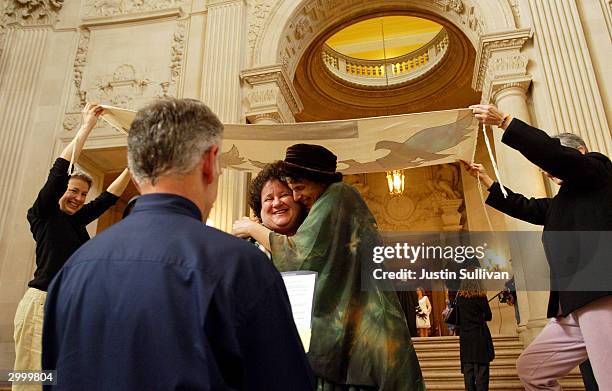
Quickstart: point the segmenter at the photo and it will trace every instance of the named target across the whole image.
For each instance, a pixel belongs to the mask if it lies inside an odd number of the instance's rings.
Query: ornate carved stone
[[[246,70],[241,72],[241,78],[245,84],[248,90],[245,94],[248,105],[247,116],[248,119],[254,119],[259,115],[263,114],[282,119],[280,122],[294,122],[293,114],[300,112],[303,108],[302,104],[297,93],[280,65],[257,68]]]
[[[520,26],[520,9],[519,0],[508,0],[508,2],[511,8],[516,26]]]
[[[81,120],[80,115],[76,114],[67,114],[64,119],[63,124],[63,128],[66,132],[70,132],[74,131],[77,126],[78,126]]]
[[[277,58],[288,74],[292,76],[300,56],[316,36],[329,27],[333,23],[348,22],[350,15],[356,14],[356,10],[362,10],[361,15],[369,9],[376,10],[378,6],[367,0],[309,0],[301,3],[299,7],[295,9],[283,32],[283,38],[277,54]],[[485,30],[485,24],[477,0],[417,0],[406,3],[406,10],[420,9],[436,13],[448,18],[452,22],[472,31],[474,40],[476,35],[481,35]],[[347,19],[343,20],[337,15],[347,15]]]
[[[533,33],[531,29],[527,28],[514,31],[489,34],[484,35],[480,37],[479,48],[477,55],[472,84],[473,88],[478,91],[484,91],[483,98],[483,102],[488,101],[491,96],[491,86],[493,82],[504,81],[511,81],[517,78],[522,78],[527,75],[528,57],[520,52],[525,43],[532,37]]]
[[[116,68],[112,75],[98,77],[94,86],[88,90],[88,95],[99,101],[105,102],[122,107],[131,107],[131,104],[134,99],[146,96],[154,96],[154,94],[149,94],[145,95],[149,86],[154,83],[150,80],[140,76],[133,65],[127,64],[123,64]]]
[[[150,12],[172,9],[179,7],[184,4],[182,0],[87,0],[84,4],[82,13],[84,18],[109,17],[120,15],[125,15]]]
[[[169,84],[165,85],[163,81],[161,84],[163,96],[168,96],[168,88],[172,87],[174,91],[173,91],[172,95],[176,95],[178,88],[183,67],[183,61],[185,49],[186,27],[186,22],[178,22],[173,37],[171,49],[171,61],[170,66],[171,76]]]
[[[491,83],[489,96],[491,101],[495,102],[498,94],[506,90],[513,88],[517,88],[521,90],[525,95],[531,83],[531,76],[525,76],[509,80],[503,80],[495,81]]]
[[[255,0],[249,4],[247,18],[248,25],[247,42],[249,50],[249,58],[252,58],[253,52],[256,45],[257,39],[265,25],[266,20],[272,11],[275,5],[278,4],[278,0]]]
[[[90,37],[90,30],[81,30],[79,37],[79,41],[73,65],[73,80],[75,89],[76,101],[74,102],[70,111],[78,111],[80,107],[84,106],[86,102],[86,93],[81,89],[83,73],[87,60],[87,54]]]
[[[464,5],[462,0],[435,0],[435,3],[442,7],[446,10],[450,9],[460,14],[464,11]]]
[[[12,23],[17,23],[23,25],[36,25],[53,24],[57,19],[57,15],[63,6],[64,0],[7,0],[3,12],[5,25]]]
[[[443,231],[458,231],[462,229],[463,225],[459,224],[463,215],[458,211],[464,201],[461,199],[456,200],[445,200],[440,202],[440,208],[442,212],[441,217],[443,224]]]

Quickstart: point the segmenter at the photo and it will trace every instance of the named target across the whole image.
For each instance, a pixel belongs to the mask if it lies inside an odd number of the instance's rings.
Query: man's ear
[[[220,174],[220,170],[218,160],[219,147],[216,145],[214,145],[206,151],[202,157],[202,174],[205,180],[205,183],[208,184],[212,183]]]
[[[580,146],[577,148],[583,155],[587,153],[588,153],[588,151],[586,147]]]

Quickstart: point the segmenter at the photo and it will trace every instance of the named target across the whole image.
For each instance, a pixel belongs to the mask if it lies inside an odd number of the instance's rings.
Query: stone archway
[[[487,73],[490,63],[496,62],[496,69],[501,69],[501,74],[525,75],[527,61],[519,52],[524,43],[530,38],[530,31],[516,30],[518,14],[510,0],[440,0],[393,1],[341,0],[334,1],[304,0],[299,3],[269,0],[258,0],[249,10],[248,53],[247,57],[248,69],[241,74],[245,85],[247,119],[253,123],[264,121],[281,122],[293,122],[295,114],[301,111],[303,106],[292,84],[301,58],[310,46],[323,35],[335,26],[348,23],[352,20],[368,14],[391,12],[421,12],[446,21],[464,35],[477,53],[472,80],[472,88],[483,93],[482,101],[488,101],[493,94],[490,87],[492,75]],[[498,55],[500,49],[505,49],[501,63]],[[498,33],[503,33],[498,43]]]
[[[449,22],[466,36],[476,53],[471,88],[481,93],[481,103],[493,103],[527,122],[532,120],[527,98],[532,78],[527,71],[528,57],[523,49],[533,35],[532,28],[517,28],[521,24],[517,1],[511,0],[415,0],[408,3],[404,1],[360,0],[303,0],[298,3],[270,0],[258,0],[251,15],[249,35],[249,69],[242,73],[247,119],[253,123],[262,121],[292,122],[303,107],[293,83],[300,59],[312,44],[330,29],[367,13],[413,11],[432,14]],[[515,151],[501,145],[501,133],[496,132],[494,139],[498,164],[506,185],[539,197],[547,195],[540,173]],[[522,319],[527,319],[527,328],[536,331],[545,323],[543,305],[546,301],[540,292],[529,292],[520,298]],[[511,246],[512,262],[518,266],[517,289],[527,291],[521,274],[523,261],[547,265],[543,259],[524,258],[533,244],[515,243]],[[501,218],[506,230],[533,230],[534,226],[509,218]],[[472,200],[465,199],[466,203],[480,204],[479,195],[471,194]],[[466,178],[467,187],[477,186]]]

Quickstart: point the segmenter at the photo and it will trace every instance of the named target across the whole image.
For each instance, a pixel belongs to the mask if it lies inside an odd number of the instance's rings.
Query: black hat
[[[336,171],[337,156],[323,146],[310,144],[296,144],[287,148],[285,158],[283,162],[283,167],[289,174],[294,173],[305,176],[306,179],[316,177],[326,181],[337,182],[342,180],[342,174]]]

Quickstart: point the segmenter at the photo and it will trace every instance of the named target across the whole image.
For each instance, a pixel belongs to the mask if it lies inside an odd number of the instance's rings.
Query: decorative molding
[[[149,86],[153,84],[148,78],[140,76],[135,67],[130,64],[122,64],[116,68],[112,75],[99,76],[94,86],[88,90],[88,94],[100,101],[107,102],[111,104],[126,108],[131,106],[134,99],[139,97],[143,97]],[[154,96],[154,94],[148,94],[148,96]]]
[[[491,83],[490,89],[486,95],[490,97],[490,101],[497,102],[501,94],[502,93],[510,89],[518,88],[522,93],[526,95],[529,88],[531,84],[532,80],[530,76],[519,77],[521,78],[511,79],[505,79],[497,80]]]
[[[2,58],[2,54],[4,50],[4,47],[6,43],[6,37],[8,32],[6,27],[7,23],[7,18],[5,14],[4,13],[0,13],[0,61]]]
[[[180,12],[180,6],[184,4],[184,0],[86,0],[83,6],[82,13],[83,22],[88,25],[97,24],[96,21],[105,20],[118,16],[130,16],[131,18],[142,19],[163,17],[168,11],[173,15]]]
[[[272,65],[274,66],[259,67],[245,70],[240,73],[241,80],[255,89],[259,89],[261,85],[272,85],[278,88],[288,107],[293,114],[298,113],[303,110],[303,106],[299,98],[299,96],[292,83],[290,83],[287,74],[280,65]],[[256,91],[255,101],[262,99],[262,95],[266,95],[266,93]]]
[[[445,11],[452,10],[456,13],[460,14],[464,11],[465,7],[462,0],[434,0],[436,4],[442,7]]]
[[[612,40],[612,0],[600,0],[600,4],[604,15],[611,42]]]
[[[248,122],[252,124],[256,124],[265,122],[270,123],[270,122],[275,123],[282,123],[287,122],[281,116],[278,112],[267,112],[269,113],[264,113],[251,115],[247,115]]]
[[[518,28],[520,26],[520,22],[521,18],[520,13],[520,5],[519,0],[508,0],[508,2],[512,11],[513,16],[514,18],[515,24]]]
[[[3,22],[5,26],[14,23],[26,26],[35,25],[53,25],[57,20],[57,15],[64,4],[64,0],[6,0],[3,12]]]
[[[265,25],[265,21],[271,13],[274,7],[278,2],[278,0],[256,0],[250,3],[247,12],[247,22],[248,26],[247,39],[247,44],[249,52],[249,58],[252,59],[258,36],[259,36]]]
[[[341,0],[331,1],[311,0],[303,2],[300,6],[293,10],[292,15],[288,20],[282,33],[276,57],[289,76],[293,76],[299,58],[317,35],[326,29],[342,21],[348,21],[352,15],[362,15],[370,9],[374,11],[381,9],[381,5],[367,0]],[[408,2],[405,8],[409,10],[423,10],[441,15],[471,34],[471,37],[475,43],[477,37],[487,30],[477,1],[471,0],[421,0]],[[258,41],[256,48],[263,43]],[[338,15],[344,15],[344,19]]]
[[[209,7],[216,7],[228,5],[233,5],[237,3],[240,3],[240,5],[245,5],[246,1],[247,0],[206,0],[206,5]]]
[[[66,114],[63,123],[63,127],[64,131],[69,132],[70,132],[74,131],[81,121],[80,115],[78,114]]]
[[[85,29],[80,31],[79,37],[79,41],[73,65],[73,79],[75,91],[74,100],[72,105],[70,111],[78,111],[80,108],[85,106],[86,100],[86,93],[81,88],[84,68],[87,62],[87,53],[89,45],[90,35],[90,31]]]
[[[150,20],[158,20],[172,18],[177,18],[183,15],[181,7],[176,7],[153,11],[148,11],[125,14],[120,14],[108,16],[83,16],[81,20],[81,27],[102,26],[130,22],[134,22]]]
[[[161,90],[160,97],[176,96],[179,90],[179,85],[183,68],[183,62],[185,50],[185,44],[187,33],[187,29],[186,22],[181,21],[177,23],[176,29],[173,35],[172,46],[171,45],[170,81],[160,83]],[[172,87],[173,92],[169,94],[169,88]]]
[[[479,36],[482,35],[485,29],[484,19],[477,5],[477,2],[473,2],[465,0],[435,0],[435,3],[446,13],[452,12],[457,15],[460,19],[461,24],[473,31]]]
[[[397,196],[390,195],[386,189],[386,181],[376,181],[376,177],[384,174],[364,174],[348,175],[344,177],[344,181],[357,189],[374,215],[380,230],[385,231],[419,230],[443,230],[448,231],[461,229],[460,221],[463,215],[457,211],[463,203],[463,198],[459,170],[456,164],[445,164],[423,168],[420,175],[413,176],[409,186],[404,194]],[[371,188],[368,182],[373,179],[373,183],[379,183],[385,187],[385,191],[381,192]]]
[[[479,40],[478,48],[472,83],[472,88],[478,91],[482,91],[487,78],[495,77],[495,73],[497,69],[501,72],[516,74],[526,73],[527,57],[520,54],[520,50],[528,40],[532,38],[534,32],[529,28],[506,32],[486,34],[481,36]]]

